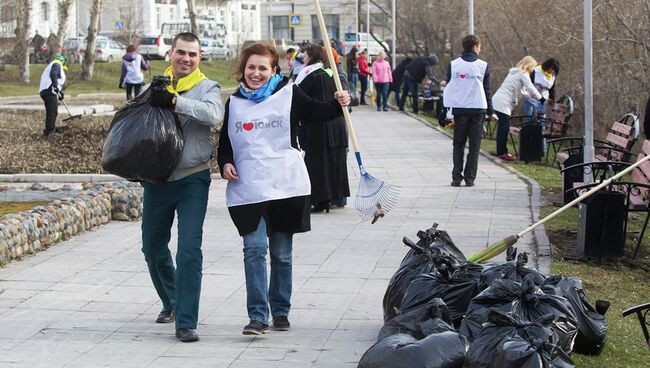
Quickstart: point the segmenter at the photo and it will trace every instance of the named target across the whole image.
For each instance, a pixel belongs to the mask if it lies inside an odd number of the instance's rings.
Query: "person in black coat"
[[[432,66],[438,64],[438,57],[434,54],[432,54],[427,57],[420,57],[415,59],[407,66],[403,76],[403,89],[401,98],[399,102],[399,110],[404,112],[404,106],[409,93],[412,97],[413,105],[413,113],[417,114],[419,110],[418,101],[418,84],[422,82],[426,76],[434,83],[439,83],[438,79],[433,75]]]
[[[243,50],[238,67],[241,86],[227,101],[223,126],[219,138],[218,161],[222,177],[227,180],[226,201],[231,218],[243,238],[248,314],[250,322],[243,330],[244,335],[260,335],[268,330],[269,311],[273,318],[273,329],[286,332],[290,327],[288,317],[291,303],[293,233],[310,231],[310,185],[307,170],[298,148],[296,133],[299,121],[325,122],[343,114],[341,106],[349,105],[350,97],[346,91],[334,93],[325,103],[312,99],[297,86],[289,84],[288,79],[278,74],[279,54],[271,44],[256,43]],[[267,275],[266,256],[269,251],[271,258],[270,283]]]
[[[404,74],[408,65],[412,62],[412,58],[407,57],[398,64],[395,68],[392,73],[393,82],[391,84],[389,92],[393,92],[395,96],[395,101],[399,106],[400,100],[400,88],[402,87],[403,79]]]
[[[299,132],[299,143],[305,154],[305,161],[309,174],[312,189],[311,193],[312,211],[317,212],[327,211],[331,208],[343,208],[346,203],[346,198],[350,196],[346,159],[347,155],[348,139],[344,117],[341,116],[323,123],[305,121],[301,122]],[[312,72],[301,81],[299,86],[311,98],[321,101],[326,101],[337,90],[323,49],[315,44],[306,49],[306,65],[314,65],[320,63],[324,66]]]

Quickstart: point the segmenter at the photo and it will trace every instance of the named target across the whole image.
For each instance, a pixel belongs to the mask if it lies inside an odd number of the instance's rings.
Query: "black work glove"
[[[543,97],[540,99],[539,100],[540,104],[543,105],[544,105],[544,104],[546,101],[547,100]]]
[[[120,82],[118,86],[119,89],[123,89],[124,87],[122,82]]]
[[[59,91],[58,94],[58,99],[59,101],[63,101],[64,99],[64,93],[63,91]]]
[[[172,102],[175,96],[175,95],[171,93],[165,89],[161,89],[153,88],[149,99],[149,103],[154,106],[165,107],[172,107],[173,103]]]

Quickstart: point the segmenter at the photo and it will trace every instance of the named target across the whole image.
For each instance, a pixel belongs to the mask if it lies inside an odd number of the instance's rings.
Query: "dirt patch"
[[[66,126],[59,129],[60,131],[47,138],[42,137],[42,132],[44,125],[44,112],[23,112],[19,114],[14,113],[0,112],[0,146],[2,150],[0,157],[0,174],[31,173],[105,173],[101,167],[101,158],[104,141],[111,123],[112,117],[108,116],[84,116],[71,122]],[[215,130],[211,136],[216,148],[218,136]],[[214,158],[211,163],[214,173],[218,169]],[[60,114],[57,126],[61,127],[61,119],[68,115]]]

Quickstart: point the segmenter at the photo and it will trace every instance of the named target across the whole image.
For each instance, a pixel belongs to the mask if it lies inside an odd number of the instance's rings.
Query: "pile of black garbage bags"
[[[603,350],[608,327],[604,315],[609,306],[608,302],[598,301],[595,308],[589,300],[580,280],[576,277],[546,276],[536,270],[526,267],[527,253],[516,255],[516,248],[508,249],[506,264],[479,264],[468,262],[445,231],[438,230],[435,223],[432,228],[417,233],[420,240],[416,243],[405,237],[403,241],[410,249],[389,284],[383,302],[385,324],[380,331],[376,343],[368,349],[359,362],[358,368],[432,368],[436,367],[495,368],[558,368],[575,367],[569,356],[574,352],[597,355]]]
[[[107,172],[132,181],[143,181],[157,183],[166,181],[171,175],[180,161],[184,144],[181,125],[178,117],[172,108],[154,106],[149,103],[149,99],[153,90],[164,89],[172,82],[168,76],[155,76],[149,88],[118,110],[113,118],[109,132],[104,144],[102,158],[102,167]]]

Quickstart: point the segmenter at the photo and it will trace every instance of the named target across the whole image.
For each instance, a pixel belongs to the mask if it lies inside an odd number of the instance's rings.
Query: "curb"
[[[92,183],[113,182],[126,182],[127,180],[115,175],[109,174],[0,174],[0,183],[75,183],[88,182]],[[216,180],[222,177],[218,174],[211,174],[211,179]]]
[[[479,153],[489,160],[511,172],[529,185],[531,216],[533,223],[539,221],[539,212],[541,208],[541,188],[537,182],[512,168],[503,164],[501,160],[480,149]],[[541,225],[533,230],[533,237],[535,244],[536,251],[535,260],[535,268],[539,271],[546,275],[550,275],[551,253],[550,242],[545,230],[544,225]],[[402,112],[431,128],[438,131],[451,138],[450,134],[439,127],[434,126],[433,124],[408,111]]]

